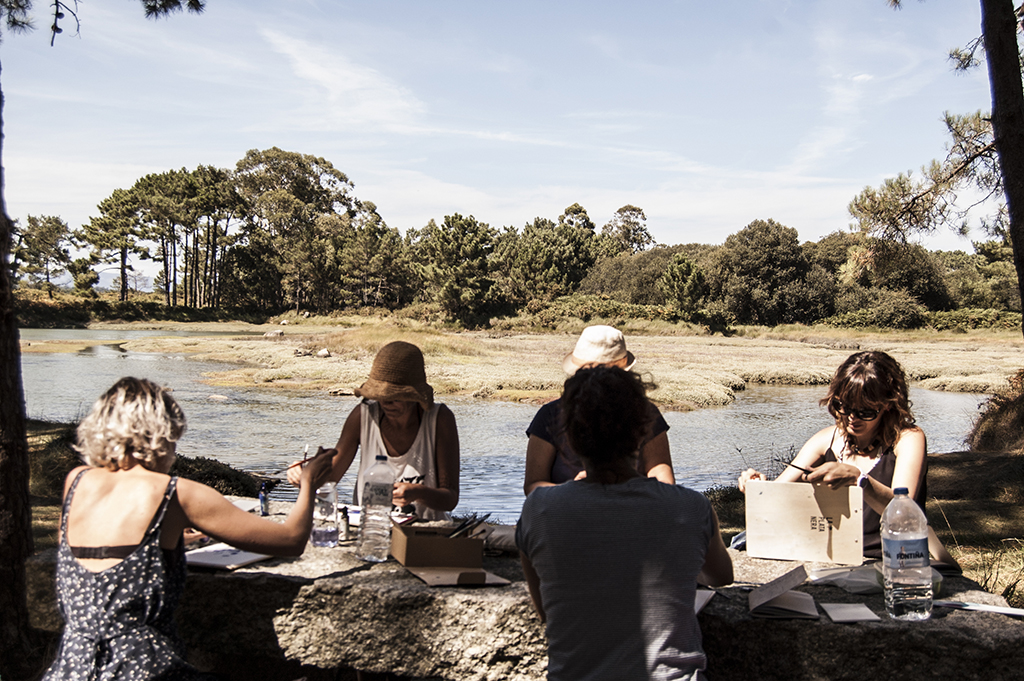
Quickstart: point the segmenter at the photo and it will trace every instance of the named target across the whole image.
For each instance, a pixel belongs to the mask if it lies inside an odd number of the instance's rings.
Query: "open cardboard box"
[[[462,537],[452,539],[447,536],[452,528],[393,524],[391,536],[391,555],[410,571],[430,586],[497,585],[510,584],[507,580],[482,569],[483,539]]]

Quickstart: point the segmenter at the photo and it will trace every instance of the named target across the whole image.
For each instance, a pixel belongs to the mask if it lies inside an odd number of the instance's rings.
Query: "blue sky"
[[[929,0],[892,11],[884,0],[783,0],[641,2],[462,1],[208,0],[206,13],[146,21],[137,1],[82,2],[80,36],[69,21],[51,49],[45,3],[36,0],[36,31],[4,37],[0,50],[4,94],[6,193],[11,216],[60,215],[74,228],[87,221],[100,200],[147,173],[206,165],[232,168],[248,149],[275,147],[324,157],[353,180],[357,198],[373,201],[388,224],[403,231],[459,211],[497,227],[523,225],[538,216],[556,219],[566,206],[579,201],[600,227],[625,203],[642,207],[658,243],[719,243],[754,219],[774,218],[810,241],[851,224],[845,207],[861,188],[944,155],[943,111],[966,113],[990,107],[986,72],[956,75],[945,58],[950,48],[964,45],[981,33],[978,2]],[[971,248],[967,242],[945,232],[924,241],[929,248]]]

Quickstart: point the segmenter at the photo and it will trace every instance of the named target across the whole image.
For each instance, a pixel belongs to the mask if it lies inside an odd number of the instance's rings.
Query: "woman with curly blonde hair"
[[[822,402],[836,422],[812,436],[777,480],[785,482],[805,481],[826,483],[833,489],[856,485],[864,490],[864,555],[871,557],[880,557],[880,517],[898,487],[907,487],[910,495],[924,510],[926,495],[927,445],[925,433],[916,425],[911,410],[905,374],[898,362],[883,351],[866,351],[853,354],[838,367]],[[743,491],[748,480],[765,479],[763,473],[748,468],[739,478],[739,488]]]
[[[174,625],[174,612],[183,590],[186,571],[183,543],[183,529],[192,527],[239,548],[275,555],[301,555],[311,530],[314,492],[330,472],[330,457],[322,452],[304,467],[298,499],[284,523],[275,523],[241,511],[211,487],[168,475],[176,455],[176,444],[186,430],[186,416],[168,391],[145,379],[122,378],[99,399],[79,426],[77,448],[85,464],[69,473],[65,485],[56,573],[58,604],[66,624],[58,654],[43,680],[93,678],[116,680],[210,678],[187,665]]]

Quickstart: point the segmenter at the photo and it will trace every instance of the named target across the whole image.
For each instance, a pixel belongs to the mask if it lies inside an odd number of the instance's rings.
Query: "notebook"
[[[235,548],[224,543],[215,543],[186,552],[186,562],[191,567],[203,567],[232,570],[272,557],[270,555],[245,551]]]
[[[746,492],[746,538],[748,556],[759,558],[822,562],[856,565],[863,563],[863,492],[860,487],[850,486],[834,490],[821,483],[793,483],[758,481],[747,481]]]
[[[806,579],[806,572],[802,564],[781,576],[751,591],[748,597],[748,606],[752,616],[777,619],[819,619],[814,599],[809,593],[793,591],[793,588],[802,584]]]

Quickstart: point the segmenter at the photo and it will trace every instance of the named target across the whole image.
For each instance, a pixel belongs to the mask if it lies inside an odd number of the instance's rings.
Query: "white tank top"
[[[435,453],[437,412],[441,404],[435,403],[422,416],[418,433],[412,445],[406,453],[398,457],[389,456],[380,432],[381,407],[377,401],[365,400],[361,403],[360,464],[354,494],[356,503],[360,506],[365,472],[374,464],[378,453],[385,455],[395,475],[395,481],[422,484],[433,489],[438,487]],[[417,517],[424,520],[446,520],[450,518],[447,512],[432,509],[417,501],[414,503]]]

